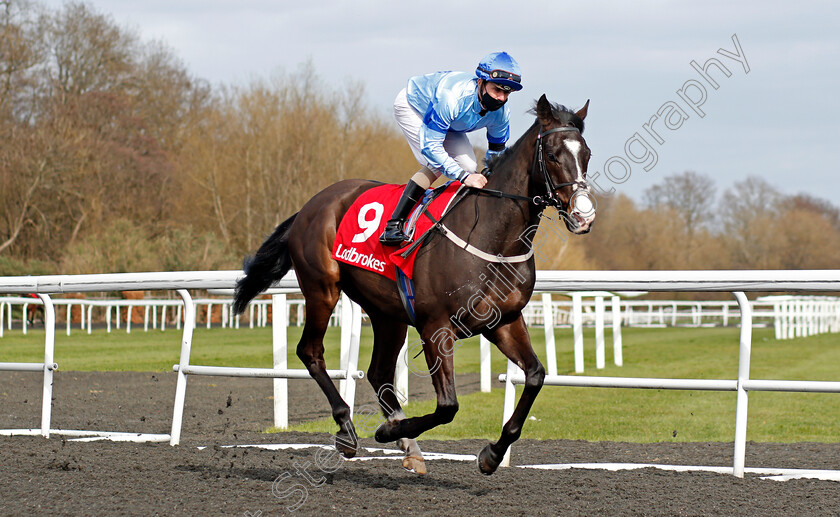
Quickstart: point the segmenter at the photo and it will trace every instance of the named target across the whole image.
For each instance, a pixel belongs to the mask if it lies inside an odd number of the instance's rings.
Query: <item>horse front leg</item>
[[[378,442],[383,443],[406,438],[413,439],[429,429],[451,422],[458,410],[458,403],[455,389],[453,357],[457,341],[448,321],[439,325],[427,324],[420,331],[423,349],[429,372],[418,372],[414,368],[410,368],[415,374],[423,376],[431,375],[437,398],[437,405],[434,412],[423,416],[402,419],[396,418],[390,419],[379,427],[374,436]],[[409,354],[411,360],[412,350],[417,348],[410,345]],[[426,332],[427,328],[432,328],[432,332]],[[407,443],[401,441],[401,447]]]
[[[488,444],[480,453],[478,457],[478,465],[481,472],[486,475],[491,475],[496,471],[510,445],[519,439],[523,425],[536,398],[543,385],[545,370],[533,350],[528,332],[521,313],[517,320],[485,333],[485,337],[495,344],[502,353],[521,368],[525,373],[525,381],[524,390],[518,402],[512,415],[503,427],[500,439],[495,443]]]

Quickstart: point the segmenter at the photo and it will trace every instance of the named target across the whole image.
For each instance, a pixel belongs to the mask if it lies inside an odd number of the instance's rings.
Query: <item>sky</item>
[[[512,141],[520,137],[535,119],[527,111],[540,95],[575,109],[590,101],[584,136],[593,153],[588,170],[601,189],[619,192],[640,200],[644,190],[670,175],[692,170],[713,178],[717,196],[750,176],[762,177],[785,195],[802,192],[840,204],[840,8],[830,1],[727,1],[687,2],[665,1],[603,2],[461,0],[412,2],[374,0],[297,2],[270,0],[93,0],[88,3],[124,27],[137,31],[143,40],[158,40],[168,45],[193,75],[219,85],[242,85],[277,74],[291,74],[310,61],[320,79],[332,87],[363,83],[367,107],[392,120],[392,100],[410,76],[442,70],[472,71],[483,55],[504,49],[520,62],[524,88],[510,97]],[[487,145],[482,132],[471,136],[475,144]],[[64,2],[51,0],[42,3],[55,8]],[[706,69],[706,78],[691,65]]]

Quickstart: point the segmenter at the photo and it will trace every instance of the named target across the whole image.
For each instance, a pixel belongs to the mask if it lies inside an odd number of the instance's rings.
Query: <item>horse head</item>
[[[591,153],[582,135],[589,101],[579,111],[574,112],[560,105],[550,103],[543,94],[533,110],[537,117],[538,132],[531,175],[531,179],[545,204],[553,206],[563,215],[568,230],[575,234],[584,234],[589,232],[595,219],[595,206],[586,176]]]

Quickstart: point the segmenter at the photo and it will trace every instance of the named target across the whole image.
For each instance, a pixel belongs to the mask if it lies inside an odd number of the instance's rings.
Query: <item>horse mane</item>
[[[575,112],[563,105],[558,103],[551,103],[552,116],[560,123],[571,125],[577,128],[581,134],[584,132],[584,122]],[[511,146],[506,148],[504,152],[492,157],[489,163],[484,165],[493,170],[509,156],[514,153],[514,151],[522,140],[538,122],[536,120],[533,125]],[[527,113],[537,114],[537,101],[534,101],[533,107],[529,109]]]

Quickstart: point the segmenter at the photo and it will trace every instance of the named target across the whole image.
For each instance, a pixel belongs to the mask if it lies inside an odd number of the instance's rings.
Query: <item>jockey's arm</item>
[[[488,149],[485,154],[484,159],[485,167],[488,166],[488,162],[494,157],[504,152],[506,148],[504,143],[499,144],[489,143],[488,145]]]
[[[446,151],[443,144],[446,137],[446,132],[441,132],[424,124],[421,129],[419,136],[421,152],[428,162],[430,167],[439,171],[448,178],[455,180],[464,181],[471,172],[465,171],[458,164]]]
[[[505,150],[506,143],[509,139],[510,134],[509,123],[509,113],[506,108],[500,111],[499,115],[500,119],[497,123],[487,127],[487,131],[488,149],[484,156],[485,166],[492,157],[501,153]]]
[[[470,187],[482,188],[486,185],[487,181],[486,177],[473,171],[466,171],[460,167],[457,163],[444,149],[443,144],[446,134],[441,134],[425,126],[420,131],[421,152],[428,162],[430,167],[433,167],[440,171],[448,178],[459,181]]]

